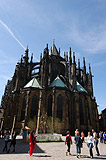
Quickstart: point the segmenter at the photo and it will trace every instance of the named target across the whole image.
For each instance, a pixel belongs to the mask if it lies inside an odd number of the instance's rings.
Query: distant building
[[[16,115],[15,124],[15,128],[20,131],[24,122],[26,125],[28,121],[36,116],[37,119],[38,115],[38,109],[40,104],[40,113],[44,112],[47,113],[48,117],[52,116],[52,124],[55,132],[56,132],[55,125],[55,121],[57,118],[60,122],[60,132],[64,134],[68,128],[73,134],[76,128],[77,128],[86,132],[93,128],[99,132],[99,120],[98,115],[97,104],[95,98],[93,94],[93,89],[91,67],[89,63],[89,72],[86,71],[85,57],[83,60],[83,68],[80,67],[80,59],[77,66],[75,58],[75,54],[73,51],[73,59],[72,54],[71,47],[69,53],[65,52],[63,57],[60,56],[60,48],[58,51],[54,43],[49,51],[48,46],[44,50],[43,57],[41,53],[40,62],[33,62],[33,54],[29,62],[28,49],[27,47],[26,51],[24,56],[22,56],[20,62],[17,63],[14,75],[13,74],[12,80],[7,82],[1,104],[5,111],[4,114],[4,128],[12,128],[13,123],[14,115]]]
[[[106,133],[106,107],[99,115],[99,119],[100,129],[101,131],[105,131]]]

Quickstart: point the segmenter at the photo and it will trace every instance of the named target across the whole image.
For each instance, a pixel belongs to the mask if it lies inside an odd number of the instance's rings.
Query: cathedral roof
[[[63,87],[67,88],[67,87],[64,83],[59,77],[58,75],[55,80],[48,86],[51,87],[62,87],[65,88]]]
[[[32,79],[32,80],[27,83],[24,87],[25,88],[30,88],[28,87],[37,88],[42,88],[39,83],[39,81],[35,78]]]
[[[54,43],[50,50],[49,55],[58,55],[59,54],[57,49],[55,45]]]
[[[77,90],[80,92],[86,92],[87,94],[87,92],[77,81]]]

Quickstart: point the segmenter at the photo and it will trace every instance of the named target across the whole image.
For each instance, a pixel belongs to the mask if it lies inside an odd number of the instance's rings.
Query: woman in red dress
[[[35,148],[36,143],[35,140],[37,136],[34,136],[35,133],[34,130],[33,130],[30,135],[29,144],[30,142],[30,148],[29,153],[31,157],[32,155],[32,153]]]

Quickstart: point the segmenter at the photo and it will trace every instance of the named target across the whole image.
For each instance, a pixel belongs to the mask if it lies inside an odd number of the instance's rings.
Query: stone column
[[[29,100],[30,96],[30,91],[27,91],[26,102],[25,115],[25,124],[26,124],[28,113]]]
[[[77,98],[79,98],[77,94],[75,94],[75,98],[76,108],[76,128],[79,129],[80,129],[80,120],[79,107],[79,99]]]
[[[38,112],[37,123],[36,134],[38,134],[39,125],[40,117],[41,104],[42,98],[42,91],[40,89],[39,101]]]
[[[52,107],[52,124],[54,129],[55,120],[56,116],[55,115],[55,97],[56,91],[54,87],[53,90],[53,94]]]

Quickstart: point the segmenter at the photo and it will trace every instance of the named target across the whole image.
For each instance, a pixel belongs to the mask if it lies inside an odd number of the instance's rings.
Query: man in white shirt
[[[88,132],[87,141],[87,145],[89,149],[91,160],[93,157],[93,150],[92,152],[93,144],[93,137],[92,137],[90,132]]]

